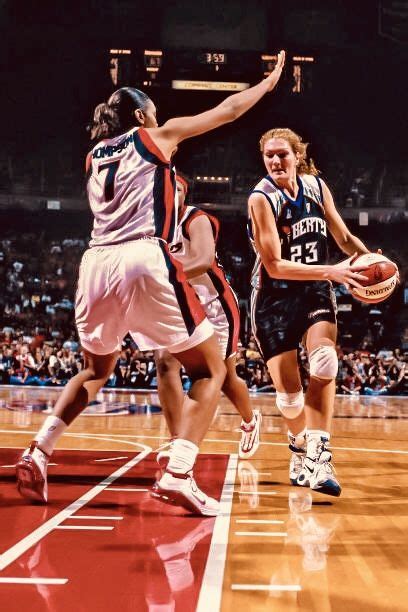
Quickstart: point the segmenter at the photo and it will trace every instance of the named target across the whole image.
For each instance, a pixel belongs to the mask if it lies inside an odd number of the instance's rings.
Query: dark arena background
[[[408,240],[408,1],[292,0],[168,0],[40,0],[1,0],[0,5],[0,62],[2,71],[0,173],[0,607],[1,611],[109,611],[190,612],[292,611],[405,610],[407,598],[407,531],[408,299],[407,268]],[[14,465],[52,408],[65,383],[84,366],[74,320],[74,301],[79,263],[90,237],[92,221],[85,190],[85,158],[90,146],[86,129],[96,105],[122,85],[142,88],[157,104],[159,125],[171,117],[196,114],[221,102],[227,95],[256,84],[273,70],[279,49],[287,50],[286,66],[279,86],[236,122],[181,144],[174,163],[190,180],[189,202],[210,212],[222,223],[218,253],[240,303],[241,329],[237,368],[250,390],[252,406],[263,412],[260,448],[251,461],[238,461],[240,417],[223,395],[195,468],[198,483],[222,504],[218,518],[186,517],[180,508],[161,505],[148,494],[158,472],[154,453],[168,445],[168,434],[159,401],[153,352],[141,352],[128,335],[115,368],[105,387],[61,439],[49,465],[50,501],[47,506],[30,505],[16,493]],[[359,303],[340,285],[335,287],[338,305],[338,370],[332,442],[343,493],[340,499],[327,498],[300,487],[288,487],[286,430],[275,404],[275,390],[250,329],[250,273],[254,260],[246,232],[248,194],[265,172],[257,141],[268,128],[287,126],[301,134],[347,225],[373,251],[379,249],[399,266],[400,282],[390,299],[375,305]],[[299,352],[305,387],[308,383],[307,354]],[[330,262],[340,261],[342,254],[330,243]],[[184,390],[191,388],[187,373],[181,372]]]

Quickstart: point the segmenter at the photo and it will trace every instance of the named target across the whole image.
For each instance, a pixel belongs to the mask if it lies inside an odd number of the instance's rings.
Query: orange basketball
[[[369,279],[365,281],[359,281],[363,288],[354,288],[352,295],[359,300],[366,303],[378,303],[383,301],[391,295],[397,284],[397,276],[398,270],[396,264],[383,255],[376,253],[368,253],[357,256],[352,262],[352,265],[367,266],[367,269],[359,272]]]

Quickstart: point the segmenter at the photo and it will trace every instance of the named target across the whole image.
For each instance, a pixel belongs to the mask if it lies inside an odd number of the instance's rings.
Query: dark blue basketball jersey
[[[321,182],[317,177],[310,175],[297,176],[298,188],[297,199],[293,200],[279,188],[272,178],[268,176],[259,181],[251,193],[262,193],[269,203],[275,218],[281,244],[281,254],[283,259],[310,265],[327,263],[328,255],[327,228],[324,209]],[[252,283],[254,287],[266,286],[281,287],[291,286],[305,281],[284,281],[270,278],[263,265],[255,244],[252,233],[251,221],[249,219],[249,236],[257,257],[252,274]]]

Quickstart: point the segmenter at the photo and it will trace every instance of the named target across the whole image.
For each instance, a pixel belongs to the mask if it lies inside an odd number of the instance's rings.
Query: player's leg
[[[65,431],[67,427],[96,395],[110,375],[114,368],[118,353],[116,352],[106,355],[96,355],[84,350],[84,369],[71,379],[64,388],[56,403],[52,415],[48,416],[28,449],[24,453],[16,465],[16,473],[19,493],[23,496],[34,501],[47,502],[48,495],[47,486],[47,464],[59,439]]]
[[[138,305],[139,309],[138,316],[134,316],[129,329],[139,333],[139,339],[144,335],[140,333],[140,321],[143,321],[145,343],[140,348],[151,346],[165,346],[185,368],[192,382],[191,387],[184,400],[178,438],[172,443],[167,470],[153,488],[152,495],[165,502],[183,506],[191,511],[205,515],[214,515],[218,513],[218,502],[208,497],[197,488],[192,472],[201,442],[213,418],[225,376],[225,368],[214,333],[213,327],[206,318],[204,311],[193,288],[189,285],[180,264],[172,258],[167,246],[161,243],[153,244],[143,244],[143,257],[147,262],[144,277],[144,292],[139,297]],[[156,296],[153,301],[150,296]]]
[[[252,411],[248,389],[244,381],[236,375],[236,357],[240,328],[240,314],[237,299],[230,286],[226,284],[224,291],[220,296],[204,307],[206,314],[214,329],[227,371],[222,390],[235,407],[241,416],[241,437],[239,447],[239,455],[241,459],[247,459],[255,453],[259,446],[259,438],[261,422],[261,414],[259,410]]]
[[[181,420],[184,400],[184,392],[180,376],[181,364],[167,349],[159,349],[154,352],[154,356],[156,365],[158,392],[160,403],[169,431],[171,439],[178,438],[179,434]]]
[[[290,482],[296,486],[298,477],[301,473],[306,450],[306,422],[304,408],[304,397],[298,365],[297,356],[297,350],[290,350],[271,357],[267,363],[268,369],[274,385],[276,389],[276,405],[282,416],[287,426],[288,430],[289,448],[291,452],[289,471]]]
[[[312,489],[335,496],[340,496],[341,488],[335,476],[331,462],[332,455],[329,448],[331,425],[334,406],[335,390],[335,379],[337,374],[338,362],[335,346],[337,332],[336,323],[325,321],[319,321],[309,328],[306,337],[306,344],[309,355],[310,373],[310,381],[306,395],[305,404],[307,427],[307,453],[304,469],[298,480],[299,484],[309,484]]]
[[[192,381],[192,385],[184,401],[182,417],[179,432],[179,437],[173,442],[166,471],[158,482],[153,486],[152,495],[164,502],[182,506],[192,512],[212,516],[218,513],[219,505],[217,501],[209,497],[198,488],[194,480],[192,471],[199,451],[199,446],[211,423],[219,400],[221,388],[225,377],[225,367],[222,361],[216,338],[212,336],[199,344],[186,350],[175,353],[175,357],[182,363]]]
[[[236,373],[236,355],[234,354],[225,360],[226,370],[227,371],[222,390],[238,411],[242,418],[241,427],[242,433],[239,448],[239,457],[242,459],[247,459],[254,455],[258,448],[260,439],[261,414],[259,410],[252,410],[248,389],[245,383]]]

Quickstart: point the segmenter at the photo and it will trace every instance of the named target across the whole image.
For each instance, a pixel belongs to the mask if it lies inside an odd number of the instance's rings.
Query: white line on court
[[[260,537],[258,536],[265,537],[263,536],[270,537],[287,537],[287,532],[264,532],[246,531],[240,532],[235,532],[236,537],[237,536],[251,536]]]
[[[349,447],[343,447],[331,446],[332,449],[337,450],[386,454],[408,454],[408,450],[371,448]],[[110,434],[111,438],[108,439],[115,442],[121,441],[119,442],[126,444],[131,444],[131,442],[121,438],[130,438],[150,440],[166,440],[167,436],[138,435],[118,434]],[[93,434],[90,436],[85,433],[64,433],[63,438],[66,436],[81,437],[91,437],[97,439],[109,440],[103,436],[103,434]],[[238,445],[239,440],[223,439],[213,439],[205,438],[202,442],[209,442]],[[8,433],[36,435],[37,431],[25,430],[16,430],[0,429],[0,433]],[[277,446],[288,447],[287,443],[283,442],[269,442],[261,441],[260,446]],[[111,449],[93,449],[96,450],[113,450]],[[16,448],[14,447],[1,447],[4,448]],[[166,443],[163,447],[168,445],[170,443]],[[151,452],[156,452],[153,448]],[[56,450],[63,450],[61,448]],[[69,450],[73,449],[65,449]]]
[[[0,555],[0,571],[3,570],[44,537],[78,510],[85,505],[115,481],[132,468],[139,463],[152,452],[151,448],[142,444],[137,445],[145,449],[138,455],[119,468],[109,476],[92,488],[79,498],[64,509]]]
[[[35,577],[31,578],[11,577],[0,577],[0,584],[36,584],[55,585],[59,585],[66,584],[69,580],[65,578],[61,579],[53,578],[47,578]]]
[[[89,520],[123,520],[123,516],[110,516],[90,515],[73,515],[69,517],[69,520],[75,519],[82,520],[80,519]]]
[[[95,459],[92,461],[97,462],[109,462],[117,460],[128,459],[128,457],[126,456],[118,456],[120,457],[107,458],[99,459]]]
[[[247,591],[301,591],[302,589],[300,585],[271,585],[249,584],[232,584],[231,587],[232,590]]]
[[[284,524],[284,521],[280,520],[252,519],[236,519],[236,523],[253,524]]]
[[[220,514],[216,517],[209,551],[198,602],[196,612],[206,612],[209,610],[216,612],[220,611],[223,582],[225,568],[229,530],[232,506],[232,493],[234,486],[238,460],[238,455],[230,455],[220,501]]]
[[[247,495],[263,495],[267,496],[272,495],[276,495],[278,491],[240,491],[239,489],[235,489],[234,492],[235,493]]]
[[[0,466],[2,468],[15,468],[16,464],[11,464],[13,465],[4,465]]]
[[[130,488],[124,487],[107,487],[106,490],[109,491],[115,491],[134,492],[146,492],[150,490],[147,488],[134,488],[128,487]]]
[[[99,531],[112,530],[115,528],[112,526],[94,526],[88,525],[90,526],[82,525],[59,525],[55,527],[55,529],[64,530],[95,530]]]

